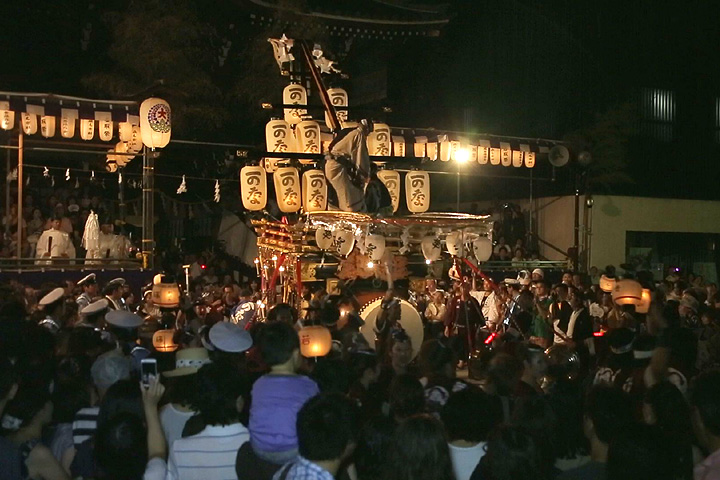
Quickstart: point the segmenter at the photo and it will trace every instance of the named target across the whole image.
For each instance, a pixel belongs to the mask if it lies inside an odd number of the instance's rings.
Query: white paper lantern
[[[536,158],[536,153],[534,152],[527,152],[526,151],[524,160],[526,168],[532,168],[535,166]]]
[[[271,174],[277,171],[280,165],[280,161],[283,159],[273,158],[268,157],[263,159],[262,164],[266,172]]]
[[[400,173],[393,170],[385,169],[377,172],[378,179],[384,184],[388,191],[391,198],[391,202],[394,213],[399,209],[400,197]]]
[[[128,146],[128,151],[135,153],[142,151],[143,146],[141,131],[140,126],[132,125],[130,133],[130,139],[126,142]]]
[[[611,294],[614,302],[619,305],[641,305],[642,301],[642,285],[637,281],[630,279],[624,279],[616,281]]]
[[[491,147],[490,150],[490,164],[495,166],[500,165],[501,161],[501,152],[499,148]]]
[[[405,185],[406,199],[408,210],[412,213],[422,213],[428,211],[430,204],[430,180],[428,172],[424,171],[412,171],[406,174]]]
[[[386,124],[382,123],[374,123],[373,127],[373,131],[369,133],[367,139],[368,151],[370,156],[389,156],[392,148],[391,135],[390,127]]]
[[[107,160],[106,163],[106,171],[110,173],[114,173],[117,172],[118,168],[116,161],[112,160]]]
[[[159,98],[148,98],[140,105],[140,127],[142,138],[144,145],[151,149],[158,148],[163,148],[169,143],[171,136],[171,110],[170,106],[166,101]]]
[[[118,124],[118,135],[120,140],[124,142],[129,142],[132,135],[132,131],[133,125],[128,122],[122,122]]]
[[[305,212],[323,211],[327,209],[328,191],[327,181],[323,171],[318,169],[304,171],[302,179],[303,207]]]
[[[490,142],[486,140],[480,140],[477,147],[478,153],[478,163],[482,165],[489,163],[490,159]]]
[[[327,91],[331,103],[336,109],[336,116],[341,126],[343,126],[348,119],[348,113],[347,109],[342,107],[348,107],[349,101],[347,92],[342,88],[329,88]],[[332,130],[332,126],[327,112],[325,115],[325,122],[327,127]]]
[[[264,209],[267,203],[267,179],[265,170],[259,166],[246,166],[241,169],[240,174],[241,195],[244,208],[251,211],[258,211]]]
[[[435,236],[425,236],[421,242],[421,249],[425,259],[430,262],[437,261],[441,256],[442,251],[441,248],[441,241],[439,237]]]
[[[342,229],[336,229],[333,233],[333,242],[332,246],[334,250],[344,257],[350,254],[354,246],[355,242],[355,238],[354,233],[348,230]]]
[[[372,261],[378,261],[382,259],[385,252],[386,244],[385,237],[381,235],[377,234],[370,234],[365,237],[365,248],[366,254],[370,259]]]
[[[438,144],[435,142],[428,142],[426,145],[426,155],[430,160],[435,161],[438,159]]]
[[[518,168],[522,167],[523,165],[523,152],[514,150],[512,152],[512,163],[513,167]]]
[[[463,240],[463,236],[462,232],[457,231],[449,233],[446,237],[446,247],[449,253],[453,256],[464,256]]]
[[[110,112],[95,112],[95,119],[98,123],[98,137],[103,141],[108,141],[112,140],[113,134],[113,127],[112,116]]]
[[[268,152],[289,152],[293,151],[294,141],[290,125],[285,120],[277,119],[271,119],[266,125],[265,134],[266,132],[266,148]]]
[[[319,154],[321,146],[320,143],[320,126],[315,120],[304,120],[298,124],[295,131],[297,142],[298,152],[314,154]]]
[[[458,153],[462,148],[462,143],[459,141],[452,140],[454,141],[450,141],[450,159],[454,161],[458,161]]]
[[[0,101],[0,128],[4,130],[10,130],[14,127],[15,119],[15,111],[10,110],[10,106],[9,102],[5,101]]]
[[[301,208],[300,183],[298,171],[295,167],[280,167],[273,175],[275,189],[278,206],[281,211],[287,213],[296,212]]]
[[[392,136],[393,151],[393,155],[397,157],[405,157],[406,153],[406,147],[405,140],[403,136]]]
[[[440,161],[447,162],[451,159],[451,152],[452,150],[451,143],[447,135],[443,135],[438,137],[438,157]]]
[[[123,167],[132,160],[135,156],[125,155],[116,155],[115,158],[116,162],[119,167]],[[128,143],[124,142],[118,142],[113,150],[117,153],[133,153],[129,151]]]
[[[293,83],[285,87],[283,91],[283,103],[286,105],[298,105],[307,106],[307,91],[302,85]],[[303,116],[307,114],[307,110],[300,108],[286,108],[284,111],[284,118],[286,122],[292,125],[300,123]]]
[[[21,113],[21,119],[23,132],[27,135],[32,135],[37,133],[38,127],[37,115],[28,113]]]
[[[427,137],[422,136],[415,137],[415,142],[413,146],[414,154],[415,158],[424,158],[426,155],[426,151]]]
[[[493,250],[492,246],[492,242],[489,238],[484,236],[481,236],[473,242],[473,248],[475,257],[478,262],[483,262],[487,261],[491,258]]]
[[[316,243],[318,247],[322,250],[330,250],[333,245],[333,232],[329,229],[323,226],[321,226],[316,229],[315,236]]]
[[[501,163],[503,167],[508,167],[512,165],[512,152],[511,147],[509,143],[501,142],[500,145],[500,153]]]
[[[95,121],[91,119],[81,119],[80,122],[80,135],[82,140],[89,141],[93,139],[94,135],[95,125]]]
[[[64,138],[73,138],[75,135],[75,129],[76,121],[79,116],[78,110],[74,109],[61,109],[60,130],[61,136]]]
[[[604,292],[608,293],[612,292],[615,286],[616,280],[614,277],[608,277],[604,274],[600,277],[599,285],[600,289]]]
[[[56,120],[54,116],[42,116],[40,119],[40,125],[41,135],[46,138],[54,137],[55,133],[56,125]]]

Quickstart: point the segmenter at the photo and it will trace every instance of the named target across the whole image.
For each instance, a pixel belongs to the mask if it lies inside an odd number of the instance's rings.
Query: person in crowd
[[[37,243],[36,252],[36,258],[42,259],[41,264],[50,264],[55,259],[61,258],[66,259],[76,257],[75,247],[67,232],[61,230],[61,217],[54,216],[49,223],[49,228],[44,231],[40,236]]]
[[[408,374],[402,374],[395,377],[392,381],[389,387],[388,394],[389,400],[387,412],[389,416],[398,424],[409,417],[425,412],[425,397],[422,385],[416,377]]]
[[[696,439],[707,455],[705,459],[694,467],[694,480],[714,480],[720,477],[720,371],[716,370],[701,373],[695,380],[690,397],[690,402],[692,409],[692,423]]]
[[[197,373],[197,388],[191,407],[197,412],[205,428],[197,434],[175,440],[171,447],[168,462],[168,480],[221,480],[235,477],[235,464],[237,452],[242,445],[250,440],[250,432],[240,421],[240,416],[248,399],[249,387],[248,381],[226,364],[209,363],[201,367]]]
[[[98,293],[98,287],[95,274],[91,273],[77,282],[78,287],[82,288],[82,293],[77,297],[76,302],[78,306],[78,311],[80,312],[91,303],[94,301]]]
[[[549,283],[543,279],[535,283],[535,299],[533,309],[534,313],[529,332],[531,342],[536,344],[543,348],[550,347],[552,337],[552,324],[550,318],[550,308],[553,303],[553,299],[549,296],[550,290]]]
[[[47,329],[53,334],[57,334],[64,325],[63,319],[65,314],[65,290],[60,288],[53,289],[39,300],[38,305],[43,308],[44,318],[37,324]]]
[[[363,348],[355,350],[352,350],[347,354],[346,363],[349,373],[349,380],[350,384],[348,396],[356,402],[363,412],[367,412],[370,406],[370,399],[369,397],[370,387],[378,378],[380,371],[380,367],[377,356],[373,350]]]
[[[423,342],[419,354],[419,364],[422,376],[420,380],[425,392],[426,408],[430,413],[439,413],[452,393],[466,388],[467,384],[456,379],[456,359],[454,351],[446,345],[444,340],[433,340]]]
[[[69,476],[49,449],[42,442],[43,429],[52,421],[53,406],[47,386],[30,386],[29,382],[20,388],[17,394],[7,406],[0,422],[0,433],[16,446],[20,454],[22,478],[28,478],[46,480],[68,480]]]
[[[569,291],[568,284],[562,283],[554,287],[553,298],[553,302],[550,306],[550,318],[553,324],[554,336],[554,344],[565,343],[570,339],[567,334],[570,317],[574,311],[568,301]]]
[[[448,302],[445,320],[445,336],[449,338],[458,358],[458,365],[461,369],[465,367],[470,354],[474,348],[474,342],[476,330],[478,326],[483,324],[483,319],[480,305],[474,297],[470,295],[471,285],[467,282],[459,281],[456,285],[455,293]]]
[[[492,397],[475,387],[470,387],[451,394],[440,415],[446,431],[449,442],[450,455],[456,480],[469,480],[473,472],[484,454],[489,434],[501,420],[497,402],[493,401]]]
[[[210,362],[209,354],[205,348],[186,348],[176,352],[175,360],[175,369],[163,372],[163,376],[167,379],[167,402],[160,410],[160,419],[165,438],[169,446],[182,437],[182,433],[188,420],[197,414],[192,405],[193,397],[198,390],[197,381],[197,373],[199,369]]]
[[[509,248],[505,246],[500,246],[500,247],[497,251],[496,257],[495,260],[501,262],[508,262],[512,259],[509,252]]]
[[[515,352],[515,356],[522,362],[523,366],[521,377],[516,394],[519,397],[543,393],[542,388],[543,379],[547,373],[548,368],[544,353],[544,349],[536,344],[528,343],[524,343],[519,345]]]
[[[519,479],[532,480],[549,480],[546,469],[542,468],[542,455],[536,439],[522,427],[513,427],[505,426],[495,431],[488,442],[486,452],[471,476],[471,480],[515,480]]]
[[[236,307],[233,310],[231,314],[231,318],[233,322],[239,325],[243,328],[247,328],[255,315],[256,305],[252,300],[252,291],[248,288],[241,288],[239,296],[239,300]]]
[[[428,415],[416,415],[406,420],[399,425],[389,448],[385,472],[382,478],[386,480],[404,479],[423,480],[455,480],[448,442],[442,424],[435,417]]]
[[[387,453],[390,447],[395,427],[395,423],[386,417],[378,415],[366,419],[359,428],[357,446],[354,452],[353,458],[358,480],[377,480],[382,478],[382,474],[385,468]]]
[[[253,385],[249,425],[252,447],[257,456],[269,462],[281,465],[295,459],[298,453],[296,422],[298,412],[306,401],[319,393],[319,389],[316,383],[307,377],[296,374],[301,364],[299,336],[289,324],[278,322],[266,324],[258,336],[258,346],[263,361],[270,369],[269,373],[259,378]]]
[[[108,300],[110,310],[127,310],[122,298],[123,288],[126,282],[123,278],[116,278],[107,283],[103,291],[104,297]]]
[[[297,415],[298,456],[295,460],[285,465],[273,476],[273,480],[303,480],[307,479],[332,480],[338,477],[343,462],[351,456],[356,444],[357,426],[357,410],[350,400],[339,394],[321,394],[309,400],[300,410]]]
[[[670,480],[674,479],[675,470],[671,467],[671,461],[674,451],[664,441],[662,436],[656,427],[640,424],[632,424],[627,426],[611,440],[608,452],[606,470],[606,478],[614,480]]]
[[[392,340],[390,352],[390,363],[381,366],[377,381],[370,386],[370,399],[373,404],[373,410],[380,408],[383,402],[387,401],[389,388],[392,381],[397,375],[410,374],[417,377],[417,370],[415,366],[412,362],[413,358],[413,348],[411,339],[404,330],[399,330],[392,336]]]
[[[445,317],[446,308],[444,294],[439,291],[435,291],[432,295],[431,301],[427,306],[424,313],[428,324],[428,333],[430,338],[437,338],[442,334],[443,328],[443,321]]]

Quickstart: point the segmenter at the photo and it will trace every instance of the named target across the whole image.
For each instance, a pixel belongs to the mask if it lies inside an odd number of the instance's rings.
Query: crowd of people
[[[720,330],[717,319],[720,300],[715,286],[672,276],[656,284],[644,271],[636,279],[653,291],[653,304],[646,315],[631,305],[618,305],[594,283],[594,275],[563,274],[561,283],[550,285],[543,271],[524,272],[499,284],[455,267],[445,282],[428,279],[421,291],[401,291],[391,285],[381,303],[372,343],[360,331],[363,323],[354,294],[345,287],[337,297],[306,287],[300,311],[288,304],[263,305],[257,282],[223,284],[197,257],[193,283],[179,309],[158,308],[149,290],[136,300],[122,277],[100,286],[92,273],[76,284],[47,285],[36,295],[19,284],[0,286],[0,478],[62,480],[72,478],[120,480],[143,479],[305,479],[508,480],[513,479],[712,480],[720,477]],[[302,357],[299,330],[309,324],[326,326],[334,342],[329,354],[319,358]],[[404,327],[399,298],[409,298],[425,321],[424,341],[416,346]],[[155,334],[169,331],[171,338],[158,342]]]

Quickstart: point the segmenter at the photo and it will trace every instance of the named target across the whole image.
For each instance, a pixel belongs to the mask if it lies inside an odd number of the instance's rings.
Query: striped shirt
[[[76,414],[72,426],[73,443],[76,447],[92,437],[97,428],[97,420],[99,413],[99,407],[88,407],[80,409]]]
[[[173,443],[169,456],[167,480],[237,480],[235,466],[237,453],[241,445],[248,441],[250,437],[249,431],[240,422],[225,426],[208,426],[202,431],[196,435],[177,440]]]

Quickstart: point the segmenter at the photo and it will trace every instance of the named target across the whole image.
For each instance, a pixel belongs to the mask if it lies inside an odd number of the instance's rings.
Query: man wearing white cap
[[[77,285],[83,289],[83,293],[75,300],[78,306],[78,311],[82,311],[86,307],[92,302],[98,291],[97,287],[96,276],[93,272],[78,281]]]
[[[87,327],[98,328],[102,327],[104,323],[103,321],[108,309],[109,301],[105,298],[101,298],[91,303],[79,311],[82,319],[81,323],[77,324],[77,327]]]
[[[38,305],[42,307],[45,314],[45,318],[39,322],[39,325],[49,330],[53,333],[57,333],[60,329],[62,325],[60,319],[64,311],[64,289],[60,288],[55,288],[39,300]]]
[[[40,236],[37,243],[36,252],[36,258],[44,260],[35,263],[50,265],[54,259],[63,258],[76,258],[76,253],[75,248],[69,236],[66,232],[60,230],[61,219],[56,217],[51,220],[49,229],[44,231]]]
[[[124,279],[120,278],[116,278],[107,283],[103,292],[105,297],[109,302],[109,308],[113,310],[127,310],[127,308],[122,297],[123,287],[126,283]]]
[[[537,268],[532,271],[531,276],[533,282],[536,282],[544,279],[544,273],[542,269],[538,268]]]
[[[117,337],[118,345],[124,353],[129,355],[132,359],[134,369],[139,371],[142,359],[149,357],[150,351],[138,343],[138,329],[143,323],[143,319],[138,315],[122,310],[111,310],[105,314],[105,319],[108,329]]]

